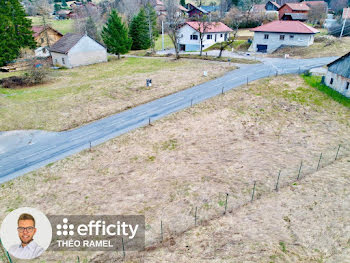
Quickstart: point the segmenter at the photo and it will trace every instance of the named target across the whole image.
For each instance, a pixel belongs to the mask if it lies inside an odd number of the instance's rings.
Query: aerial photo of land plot
[[[87,1],[10,0],[0,3],[0,15],[6,23],[1,24],[0,63],[0,262],[90,263],[125,262],[132,263],[177,262],[340,263],[350,262],[350,9],[348,1],[332,0],[325,1],[251,0],[190,1],[166,0],[159,1],[119,0]]]

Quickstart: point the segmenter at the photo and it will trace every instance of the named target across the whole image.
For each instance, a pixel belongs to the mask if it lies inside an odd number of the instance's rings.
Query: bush
[[[48,75],[48,71],[47,68],[43,67],[38,68],[32,67],[28,72],[21,76],[14,76],[6,78],[0,79],[0,84],[3,88],[7,88],[11,89],[32,86],[44,83],[47,79]]]

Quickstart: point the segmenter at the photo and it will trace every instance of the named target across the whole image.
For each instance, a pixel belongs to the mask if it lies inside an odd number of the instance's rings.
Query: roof
[[[232,32],[233,30],[221,22],[215,22],[211,23],[207,22],[200,22],[193,21],[185,23],[188,25],[197,31],[201,30],[201,33],[203,33],[204,27],[208,27],[205,29],[205,33],[225,32]]]
[[[283,17],[286,16],[291,16],[292,20],[307,20],[308,18],[307,14],[303,13],[285,13],[282,17],[282,21],[283,19]]]
[[[265,6],[267,5],[263,4],[255,4],[257,5],[253,5],[252,10],[254,12],[264,12],[266,11]]]
[[[210,5],[212,6],[200,6],[200,8],[208,12],[214,12],[220,10],[220,7],[218,6],[214,6]]]
[[[342,19],[350,19],[350,8],[344,8],[343,10]]]
[[[200,7],[198,7],[192,4],[188,4],[189,8],[190,7],[189,11],[193,11],[191,10],[196,9],[205,14],[209,13],[208,12]]]
[[[70,49],[75,46],[80,39],[84,36],[84,34],[80,34],[68,33],[65,35],[53,45],[51,46],[49,50],[52,52],[67,54]]]
[[[280,9],[284,7],[284,6],[288,6],[294,11],[309,11],[310,9],[308,5],[307,5],[303,2],[301,3],[287,3],[281,6]]]
[[[49,26],[32,26],[32,31],[34,32],[33,37],[37,37],[39,36],[41,32],[43,32],[45,28],[50,29],[54,31],[58,34],[62,36],[63,36],[63,34]]]
[[[328,66],[328,70],[334,73],[342,76],[348,78],[350,78],[350,52],[339,58],[327,65]]]
[[[183,5],[178,5],[178,7],[181,11],[188,12],[189,10],[182,6]]]
[[[269,23],[252,29],[251,31],[258,32],[271,32],[290,33],[308,34],[312,34],[319,33],[319,31],[314,28],[307,25],[299,21],[280,21],[276,20],[278,21],[273,21]]]
[[[275,6],[279,9],[281,6],[277,3],[273,1],[267,1],[269,2]]]

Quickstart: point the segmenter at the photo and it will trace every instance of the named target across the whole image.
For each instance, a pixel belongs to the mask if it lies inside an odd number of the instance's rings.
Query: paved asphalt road
[[[195,104],[222,93],[223,89],[226,91],[234,88],[251,81],[279,74],[297,73],[306,70],[324,65],[336,59],[335,58],[323,58],[296,60],[292,59],[264,59],[263,64],[241,65],[239,69],[232,71],[221,77],[162,98],[117,114],[102,119],[72,130],[56,133],[30,144],[17,148],[13,148],[0,154],[0,184],[26,173],[37,169],[48,164],[79,152],[90,147],[90,142],[92,146],[100,144],[110,139],[134,129],[148,124],[149,120],[154,121],[165,116],[191,106],[191,103]]]

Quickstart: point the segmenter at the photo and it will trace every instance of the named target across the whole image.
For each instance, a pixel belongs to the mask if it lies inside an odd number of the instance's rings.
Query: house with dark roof
[[[268,1],[265,6],[266,11],[278,11],[281,6],[277,3],[273,1]]]
[[[281,6],[278,11],[279,13],[279,19],[281,20],[284,15],[287,14],[291,14],[295,13],[302,14],[305,16],[307,16],[308,12],[310,11],[310,7],[306,4],[302,2],[303,3],[287,3]]]
[[[190,3],[187,4],[188,15],[190,18],[193,17],[202,17],[204,15],[209,15],[210,12],[207,11]]]
[[[212,5],[206,6],[203,5],[199,6],[200,8],[208,12],[209,13],[220,11],[220,6],[216,5]]]
[[[335,90],[347,97],[350,98],[350,52],[345,55],[341,57],[327,65],[328,66],[328,70],[324,80],[325,84]]]
[[[53,64],[57,66],[61,66],[69,68],[98,63],[107,62],[107,50],[104,46],[85,34],[78,34],[68,33],[53,45],[49,49],[51,53]]]
[[[254,31],[254,38],[249,50],[255,52],[270,53],[274,51],[282,46],[308,46],[314,43],[314,35],[320,32],[314,28],[307,25],[299,21],[274,21],[255,28],[250,31]]]
[[[207,22],[202,22],[192,21],[184,24],[179,30],[179,36],[180,34],[179,43],[179,50],[184,51],[199,51],[202,44],[202,48],[205,49],[217,43],[225,41],[230,37],[230,33],[234,31],[233,30],[221,22],[215,22],[211,23]],[[203,40],[201,44],[200,35],[203,35]]]
[[[304,22],[308,20],[308,15],[304,13],[286,13],[282,16],[281,20],[288,21],[297,21]]]

